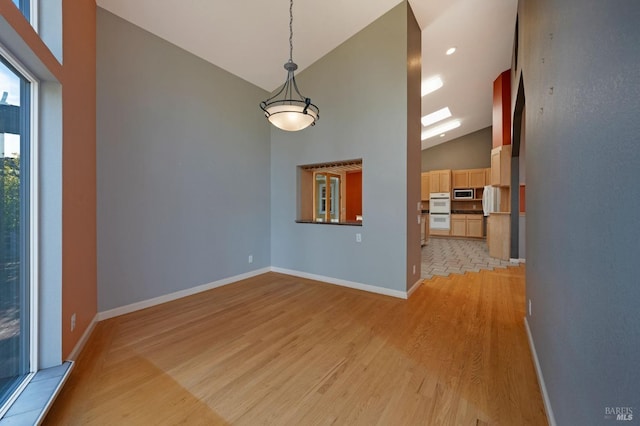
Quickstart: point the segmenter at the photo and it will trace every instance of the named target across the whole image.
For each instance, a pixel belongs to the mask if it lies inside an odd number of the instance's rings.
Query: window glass
[[[29,199],[28,186],[29,101],[30,83],[16,70],[2,60],[0,64],[0,408],[30,370],[29,325],[29,309],[30,305],[29,290],[28,261]]]
[[[13,2],[22,12],[27,19],[28,20],[30,20],[30,0],[13,0]]]

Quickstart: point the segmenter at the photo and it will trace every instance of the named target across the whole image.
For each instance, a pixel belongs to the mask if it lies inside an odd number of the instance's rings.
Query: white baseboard
[[[422,278],[420,279],[414,283],[414,285],[408,290],[407,294],[407,298],[409,298],[419,287],[422,284],[423,280]]]
[[[97,321],[100,321],[126,314],[157,305],[175,300],[236,282],[269,272],[271,269],[266,267],[209,283],[168,294],[116,308],[97,313]]]
[[[83,349],[95,326],[98,321],[98,314],[96,314],[73,349],[66,360],[71,361],[75,361],[82,350]]]
[[[394,297],[404,299],[408,297],[407,292],[399,291],[371,285],[354,282],[335,278],[287,269],[273,266],[269,269],[273,272],[319,281],[350,288]]]
[[[530,349],[534,360],[534,364],[543,399],[544,404],[547,417],[550,426],[557,426],[553,412],[540,365],[530,329],[528,322],[527,317],[524,318],[525,328],[527,333]]]

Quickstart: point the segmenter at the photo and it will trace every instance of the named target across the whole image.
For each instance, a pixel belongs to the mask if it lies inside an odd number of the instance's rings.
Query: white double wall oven
[[[450,230],[451,201],[449,193],[431,193],[429,201],[429,216],[430,228],[434,230]]]

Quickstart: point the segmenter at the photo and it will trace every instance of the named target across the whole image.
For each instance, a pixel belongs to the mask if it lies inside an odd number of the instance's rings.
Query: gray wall
[[[492,126],[485,128],[422,151],[422,171],[426,171],[442,169],[462,169],[485,168],[490,167],[490,157],[492,146]]]
[[[591,425],[614,424],[615,420],[605,420],[605,407],[633,407],[633,420],[636,424],[640,416],[640,323],[638,266],[640,194],[640,164],[638,106],[640,95],[640,25],[640,3],[628,0],[611,3],[594,0],[520,0],[519,11],[522,44],[520,50],[526,100],[526,139],[527,219],[526,224],[527,296],[532,302],[532,315],[528,319],[555,417],[559,425]]]
[[[299,132],[289,133],[273,128],[271,135],[271,202],[272,266],[403,291],[406,291],[407,236],[407,3],[403,2],[297,76],[298,84],[303,94],[310,97],[319,106],[321,118],[316,126]],[[363,227],[293,223],[296,217],[296,165],[348,159],[363,158]],[[362,233],[362,243],[356,243],[355,233]]]
[[[233,276],[270,265],[270,242],[269,127],[258,107],[266,92],[178,48],[99,8],[97,13],[97,137],[98,221],[98,310],[102,311]],[[255,261],[248,265],[250,253]]]

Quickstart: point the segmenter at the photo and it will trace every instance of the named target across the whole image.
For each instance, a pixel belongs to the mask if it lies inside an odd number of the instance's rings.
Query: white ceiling
[[[422,142],[423,149],[464,135],[491,125],[492,109],[492,81],[503,71],[510,68],[517,0],[409,0],[422,31],[422,79],[437,75],[445,82],[442,88],[424,97],[422,104],[423,116],[448,105],[452,113],[452,119],[461,119],[462,126],[446,133],[445,137],[435,137]],[[97,0],[99,6],[152,33],[268,91],[272,91],[282,84],[286,75],[282,66],[288,60],[289,0],[189,0],[181,2],[170,0]],[[398,4],[399,0],[346,1],[342,0],[296,0],[294,4],[294,45],[293,58],[301,71]],[[447,57],[444,52],[451,46],[458,48],[455,54]]]

